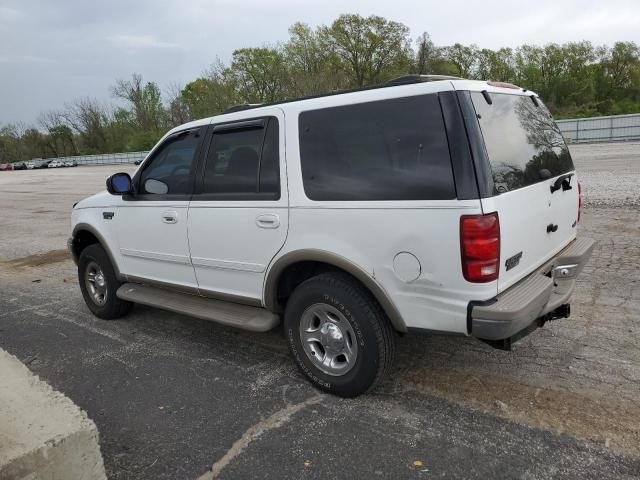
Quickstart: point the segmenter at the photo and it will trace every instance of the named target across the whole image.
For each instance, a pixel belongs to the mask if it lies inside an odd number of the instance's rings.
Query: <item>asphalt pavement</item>
[[[15,355],[33,371],[88,412],[98,427],[106,471],[111,479],[382,478],[574,478],[613,479],[640,478],[640,352],[636,341],[640,334],[640,253],[637,190],[619,194],[632,200],[606,202],[596,157],[585,155],[584,185],[597,201],[586,205],[580,229],[600,242],[577,287],[570,319],[554,322],[516,344],[513,352],[500,352],[474,339],[439,336],[409,336],[398,339],[398,358],[390,377],[371,393],[353,400],[324,395],[310,386],[291,361],[280,329],[260,335],[138,305],[124,319],[105,321],[93,317],[84,304],[77,283],[75,267],[63,250],[69,227],[69,210],[74,201],[103,187],[105,175],[122,167],[81,167],[53,172],[0,172],[0,238],[0,347]],[[634,144],[623,174],[640,180],[640,147]]]

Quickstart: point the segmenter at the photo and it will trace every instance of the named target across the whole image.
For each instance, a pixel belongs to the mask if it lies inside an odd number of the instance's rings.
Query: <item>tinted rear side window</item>
[[[488,103],[480,92],[472,92],[471,96],[477,113],[491,167],[494,183],[494,195],[524,187],[549,178],[547,173],[540,170],[547,170],[554,177],[574,170],[572,159],[561,133],[547,108],[537,99],[536,103],[528,96],[503,94],[491,94],[492,105]]]
[[[279,199],[280,189],[279,176],[278,123],[276,118],[270,118],[265,120],[265,125],[247,129],[231,129],[218,132],[214,131],[209,151],[206,159],[202,189],[203,194],[221,195],[222,199],[226,194],[230,194],[229,199],[246,199],[257,198],[248,194],[272,194],[260,196],[261,199]],[[237,194],[247,194],[241,197]]]
[[[455,198],[455,189],[446,134],[439,102],[436,95],[425,95],[308,111],[300,114],[299,121],[301,163],[304,187],[307,197],[313,200],[435,200]]]

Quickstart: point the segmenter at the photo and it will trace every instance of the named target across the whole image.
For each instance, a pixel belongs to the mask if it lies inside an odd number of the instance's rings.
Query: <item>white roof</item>
[[[298,99],[286,100],[280,103],[269,104],[264,106],[247,109],[197,120],[175,127],[165,137],[178,131],[214,123],[219,123],[258,117],[262,115],[267,115],[275,107],[280,109],[286,114],[289,110],[291,113],[321,108],[394,98],[419,95],[444,91],[458,90],[479,91],[486,90],[491,93],[501,93],[532,96],[537,94],[529,90],[500,87],[492,85],[486,81],[474,80],[448,80],[441,80],[359,90]]]

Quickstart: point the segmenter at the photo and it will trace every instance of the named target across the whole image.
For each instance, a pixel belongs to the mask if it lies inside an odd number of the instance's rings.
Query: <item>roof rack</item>
[[[230,107],[223,112],[225,114],[256,108],[264,105],[260,103],[257,103],[253,104],[247,103],[243,104],[240,104]]]
[[[406,75],[391,80],[385,83],[381,84],[351,89],[339,90],[313,95],[287,99],[271,103],[255,104],[251,104],[247,103],[233,106],[224,111],[225,114],[235,112],[252,109],[265,106],[271,106],[300,101],[331,96],[390,87],[426,82],[445,80],[456,80],[463,79],[460,77],[441,75]]]
[[[386,86],[392,86],[410,84],[416,83],[437,81],[448,80],[458,80],[463,79],[460,77],[444,75],[424,75],[412,74],[398,77],[389,81],[384,84]]]

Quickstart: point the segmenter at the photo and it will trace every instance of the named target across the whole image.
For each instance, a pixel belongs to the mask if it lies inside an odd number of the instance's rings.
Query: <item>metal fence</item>
[[[585,118],[566,120],[560,120],[556,122],[568,142],[575,143],[585,143],[627,140],[640,140],[640,113],[634,114]],[[138,160],[143,160],[148,153],[146,150],[139,152],[131,152],[91,155],[84,155],[56,158],[60,161],[75,161],[80,165],[100,165],[133,163]]]
[[[583,143],[604,142],[628,140],[640,140],[640,114],[629,114],[625,115],[596,117],[565,120],[558,120],[557,123],[565,138],[568,142],[575,143]]]
[[[135,161],[144,159],[148,153],[147,151],[141,152],[130,152],[92,155],[83,155],[54,158],[50,160],[67,161],[74,161],[78,163],[78,165],[102,165],[117,164],[134,163]]]

